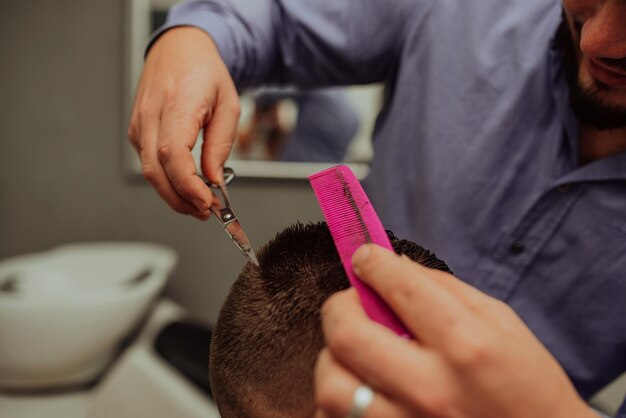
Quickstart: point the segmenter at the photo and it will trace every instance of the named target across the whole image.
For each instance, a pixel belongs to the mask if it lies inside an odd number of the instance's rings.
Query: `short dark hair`
[[[313,385],[313,369],[318,354],[324,344],[320,319],[320,306],[333,293],[348,288],[349,284],[326,222],[305,224],[297,223],[286,228],[258,251],[259,268],[249,262],[243,269],[223,305],[213,336],[210,355],[210,380],[214,398],[223,417],[257,418],[264,417],[310,417],[314,414]],[[429,251],[410,241],[398,239],[388,231],[394,250],[428,267],[450,272],[448,266]]]

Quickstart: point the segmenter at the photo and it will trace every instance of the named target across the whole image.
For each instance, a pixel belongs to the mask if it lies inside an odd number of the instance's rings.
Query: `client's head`
[[[324,344],[320,318],[320,307],[332,293],[348,288],[349,284],[329,231],[324,222],[310,224],[295,224],[281,232],[258,251],[259,268],[249,263],[243,269],[224,303],[212,339],[210,358],[210,376],[212,392],[223,418],[312,417],[314,412],[313,370],[317,356]],[[449,272],[447,265],[433,254],[412,242],[399,239],[388,233],[395,252],[404,255],[421,264]]]

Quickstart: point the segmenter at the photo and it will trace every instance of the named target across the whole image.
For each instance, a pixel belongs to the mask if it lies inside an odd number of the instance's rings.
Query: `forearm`
[[[170,11],[166,25],[153,35],[153,40],[167,29],[178,26],[195,26],[201,28],[213,38],[238,88],[270,84],[291,84],[304,87],[369,83],[386,80],[394,66],[405,38],[404,32],[413,15],[422,12],[424,8],[419,0],[400,0],[391,3],[380,0],[348,0],[338,3],[334,0],[318,0],[314,2],[301,2],[274,0],[205,0],[185,3],[175,7]]]

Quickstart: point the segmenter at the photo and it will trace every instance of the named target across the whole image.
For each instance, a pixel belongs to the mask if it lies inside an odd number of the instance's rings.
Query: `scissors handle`
[[[233,169],[229,167],[225,167],[223,170],[223,174],[224,178],[223,183],[224,185],[228,185],[235,177],[235,173]],[[214,183],[206,181],[204,182],[211,188],[216,189],[220,188],[219,184]]]
[[[218,208],[214,203],[210,208],[212,212],[216,215],[225,226],[227,222],[231,221],[236,218],[231,208],[230,200],[225,186],[229,184],[235,177],[235,173],[233,169],[229,167],[224,167],[223,172],[224,178],[222,183],[218,184],[206,181],[207,186],[215,190],[219,190],[221,197]]]

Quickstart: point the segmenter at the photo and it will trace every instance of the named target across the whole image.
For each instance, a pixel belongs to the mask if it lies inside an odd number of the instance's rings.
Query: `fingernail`
[[[208,207],[207,206],[202,200],[198,199],[192,199],[192,201],[194,205],[200,212],[204,213],[208,211]]]
[[[367,245],[363,245],[355,252],[352,258],[352,264],[355,271],[356,271],[361,264],[365,261],[371,252],[371,248]]]

